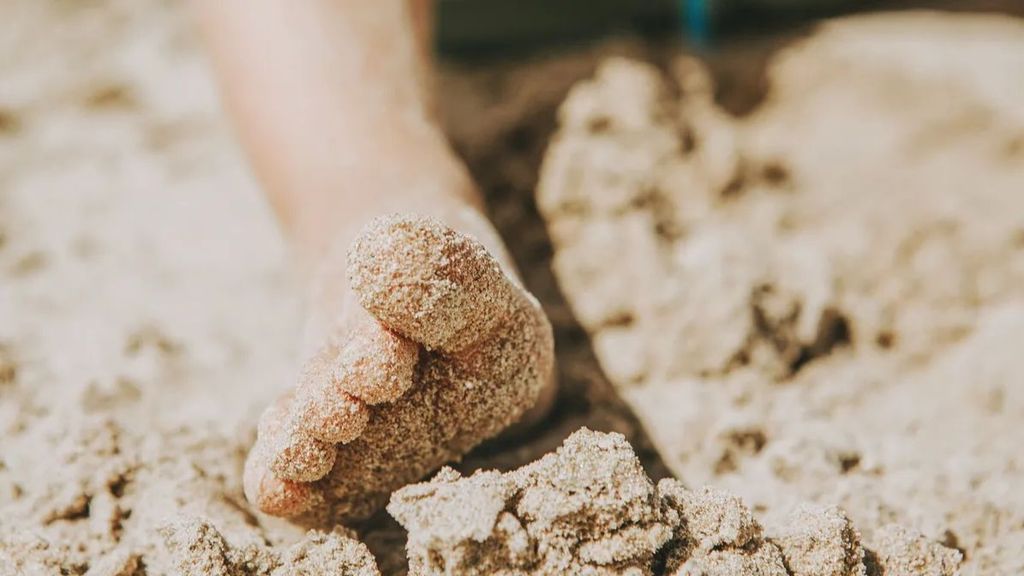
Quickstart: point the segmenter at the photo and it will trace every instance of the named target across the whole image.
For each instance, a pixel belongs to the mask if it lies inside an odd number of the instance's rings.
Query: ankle
[[[410,213],[436,217],[446,222],[450,219],[446,215],[465,210],[479,212],[477,208],[461,198],[448,195],[424,197],[423,195],[410,194],[400,196],[390,195],[351,205],[327,204],[319,211],[312,211],[305,217],[289,226],[287,231],[292,248],[302,261],[315,264],[340,249],[344,251],[366,225],[377,217],[398,213]]]

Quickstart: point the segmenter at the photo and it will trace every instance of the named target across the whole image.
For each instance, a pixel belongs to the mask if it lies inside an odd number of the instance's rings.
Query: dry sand
[[[704,551],[661,557],[646,568],[676,567],[684,574],[727,573],[735,547],[766,555],[765,567],[789,549],[789,573],[828,564],[857,574],[857,530],[866,550],[863,568],[890,566],[886,574],[949,573],[952,554],[935,541],[964,551],[964,574],[1020,574],[1024,569],[1021,427],[1024,405],[1019,343],[1024,336],[1024,172],[1024,28],[1012,20],[926,17],[849,20],[784,53],[772,68],[773,92],[753,116],[735,121],[707,101],[707,81],[693,65],[672,66],[677,81],[620,60],[572,95],[545,166],[541,196],[557,253],[554,268],[574,314],[570,314],[546,266],[549,248],[530,198],[538,159],[553,126],[552,111],[571,82],[588,75],[605,51],[643,53],[643,49],[615,47],[493,72],[460,71],[444,77],[452,134],[490,198],[493,214],[530,287],[540,297],[555,326],[564,393],[552,423],[524,445],[492,444],[458,466],[468,477],[477,466],[518,467],[554,449],[582,424],[626,433],[647,475],[620,439],[609,440],[620,460],[647,502],[633,509],[654,538],[647,548],[596,546],[590,559],[604,566],[629,561],[640,566],[670,542],[692,542]],[[119,1],[60,3],[13,0],[0,11],[0,312],[0,574],[123,576],[174,574],[371,574],[403,571],[403,532],[382,515],[359,529],[375,558],[347,532],[310,533],[253,512],[242,494],[241,470],[260,410],[297,378],[301,288],[290,278],[283,244],[219,112],[207,68],[177,3]],[[736,526],[681,533],[679,515],[702,509],[704,494],[714,494],[709,510],[731,510]],[[521,490],[566,454],[565,449],[511,475],[511,489]],[[475,498],[474,480],[446,472],[426,487],[456,485],[458,497]],[[563,517],[561,509],[544,508],[533,520],[514,514],[521,526]],[[616,246],[595,245],[596,229],[615,234]],[[614,535],[614,521],[594,520],[594,534]],[[727,494],[697,489],[707,483],[741,496],[746,506]],[[808,535],[822,533],[830,546],[809,547]],[[412,557],[429,533],[413,530]],[[633,500],[615,497],[609,519]],[[577,320],[592,337],[601,373]],[[684,483],[653,484],[671,471]],[[530,537],[556,543],[548,530]]]
[[[1024,358],[1024,53],[1024,23],[996,18],[913,14],[863,17],[834,23],[777,55],[769,67],[767,100],[747,118],[735,119],[714,104],[712,83],[700,64],[685,58],[671,62],[667,77],[650,65],[619,59],[604,62],[594,79],[575,88],[559,112],[560,127],[545,158],[537,196],[555,247],[554,270],[577,317],[591,335],[600,364],[643,422],[671,471],[690,485],[712,484],[732,490],[771,522],[801,500],[843,507],[871,543],[877,526],[895,521],[965,551],[964,574],[1024,573]]]
[[[417,574],[513,575],[544,574],[716,576],[721,575],[780,576],[873,576],[913,574],[953,575],[962,554],[896,526],[883,527],[879,552],[863,549],[859,533],[840,509],[804,506],[795,510],[776,534],[770,536],[738,497],[712,488],[689,490],[676,479],[664,479],[655,485],[646,475],[623,435],[599,433],[584,428],[570,436],[557,451],[508,474],[486,471],[464,478],[448,467],[429,482],[406,487],[394,493],[388,509],[409,532],[410,573]]]

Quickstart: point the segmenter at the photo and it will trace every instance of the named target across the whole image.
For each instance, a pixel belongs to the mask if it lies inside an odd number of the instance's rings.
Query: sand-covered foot
[[[269,407],[261,419],[257,440],[245,467],[246,496],[262,511],[312,525],[363,518],[380,508],[393,490],[417,480],[519,421],[552,384],[553,346],[551,328],[537,301],[506,273],[480,242],[433,219],[414,216],[393,216],[375,219],[349,247],[346,283],[360,307],[307,363],[296,389]]]

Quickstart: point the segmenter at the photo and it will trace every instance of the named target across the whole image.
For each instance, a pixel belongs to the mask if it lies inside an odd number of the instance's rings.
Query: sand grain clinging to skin
[[[465,455],[469,450],[513,424],[535,404],[542,388],[549,383],[553,359],[551,328],[537,302],[513,281],[480,242],[434,218],[411,215],[390,215],[372,220],[353,241],[347,258],[350,286],[368,315],[338,343],[331,341],[309,361],[294,397],[286,396],[265,411],[246,473],[247,497],[264,511],[316,527],[365,518],[383,506],[391,492]]]

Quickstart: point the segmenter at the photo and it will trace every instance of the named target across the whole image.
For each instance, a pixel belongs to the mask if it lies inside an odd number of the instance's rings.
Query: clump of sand
[[[411,575],[455,574],[625,574],[809,576],[844,576],[933,574],[937,576],[955,574],[961,554],[896,526],[883,532],[878,553],[865,551],[858,532],[840,509],[802,506],[781,529],[778,536],[770,536],[738,497],[710,488],[689,491],[678,480],[666,479],[655,485],[645,474],[631,447],[622,436],[583,429],[571,435],[557,451],[512,472],[480,471],[467,478],[447,467],[429,482],[409,486],[394,493],[387,510],[409,531],[408,549]]]
[[[197,574],[222,576],[282,576],[303,575],[314,576],[332,574],[344,576],[380,576],[373,557],[364,545],[353,539],[355,534],[339,531],[334,533],[310,532],[305,539],[280,552],[258,544],[250,544],[240,547],[228,544],[223,535],[207,521],[195,518],[186,518],[167,525],[161,530],[168,548],[172,553],[177,570],[183,574]]]
[[[1024,24],[1008,18],[917,13],[866,16],[830,22],[812,36],[779,52],[766,69],[770,87],[763,103],[747,117],[732,117],[714,103],[715,86],[702,64],[679,57],[664,71],[636,61],[612,58],[601,65],[594,78],[575,87],[559,111],[559,128],[546,155],[536,196],[555,247],[553,268],[569,303],[590,335],[602,366],[645,425],[672,472],[689,483],[725,486],[774,518],[802,500],[843,507],[866,533],[890,521],[903,522],[966,551],[965,573],[1016,573],[1024,569],[1024,498],[1007,487],[1024,482],[1020,445],[1022,356],[1014,351],[1024,332],[1024,195],[1024,59]]]

